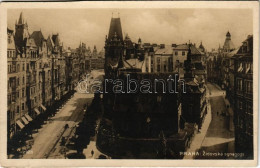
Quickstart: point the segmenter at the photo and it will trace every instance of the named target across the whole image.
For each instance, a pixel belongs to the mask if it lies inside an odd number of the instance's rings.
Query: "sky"
[[[15,30],[15,21],[19,19],[20,13],[23,12],[24,19],[27,21],[30,33],[41,30],[46,39],[49,35],[59,33],[61,40],[65,47],[77,48],[82,41],[92,48],[95,44],[98,50],[102,50],[104,46],[105,36],[108,34],[110,21],[112,17],[120,17],[123,31],[123,35],[128,34],[135,43],[140,36],[143,42],[162,44],[181,44],[191,42],[199,45],[201,41],[206,49],[218,48],[219,45],[223,46],[227,31],[231,32],[231,38],[235,46],[239,47],[249,34],[253,34],[253,21],[252,10],[248,9],[8,9],[7,23],[8,27]]]

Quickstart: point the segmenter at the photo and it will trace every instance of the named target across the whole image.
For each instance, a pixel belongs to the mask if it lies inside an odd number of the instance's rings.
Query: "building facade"
[[[234,111],[235,139],[235,152],[242,152],[245,154],[244,159],[252,159],[254,154],[253,151],[254,144],[253,141],[253,36],[249,35],[237,52],[232,58],[234,61]]]
[[[54,34],[46,39],[41,31],[34,31],[31,35],[28,30],[28,24],[26,23],[22,13],[21,12],[18,22],[15,23],[15,32],[7,27],[7,42],[8,82],[8,93],[7,97],[8,103],[8,137],[9,139],[29,126],[32,121],[36,119],[41,114],[45,113],[56,102],[62,99],[67,92],[73,90],[75,85],[79,79],[79,60],[74,51],[68,54],[65,53],[63,46],[59,38],[59,34]]]

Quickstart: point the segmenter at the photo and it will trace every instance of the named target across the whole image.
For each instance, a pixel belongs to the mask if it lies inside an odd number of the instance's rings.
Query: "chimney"
[[[165,44],[160,44],[160,48],[165,48]]]
[[[177,45],[176,44],[172,44],[172,47],[177,47]]]

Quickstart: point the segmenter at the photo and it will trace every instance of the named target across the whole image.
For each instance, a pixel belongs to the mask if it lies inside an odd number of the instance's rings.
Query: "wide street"
[[[230,157],[222,156],[218,153],[230,153],[234,152],[234,132],[233,132],[229,130],[230,122],[232,122],[227,115],[222,115],[222,112],[227,112],[226,104],[225,103],[224,98],[225,94],[217,85],[211,84],[207,84],[209,91],[209,99],[211,106],[211,113],[212,119],[210,125],[208,129],[205,137],[202,143],[202,145],[200,149],[201,155],[197,156],[196,159],[233,159]]]
[[[66,124],[68,124],[69,128],[73,127],[82,120],[84,113],[84,108],[83,108],[86,103],[90,104],[93,98],[93,94],[84,94],[76,92],[73,97],[69,100],[67,102],[57,113],[54,117],[49,118],[46,124],[45,123],[41,129],[40,129],[38,133],[34,134],[33,133],[34,143],[32,149],[27,152],[23,157],[23,159],[28,159],[33,158],[37,159],[44,158],[58,158],[62,157],[62,154],[59,154],[61,148],[60,147],[59,140]]]

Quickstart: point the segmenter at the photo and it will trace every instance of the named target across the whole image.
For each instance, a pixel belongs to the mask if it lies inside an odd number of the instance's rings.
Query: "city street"
[[[84,106],[87,102],[88,103],[90,104],[93,98],[93,94],[83,94],[76,92],[72,98],[68,100],[66,104],[60,109],[59,110],[55,116],[48,119],[47,123],[43,125],[43,126],[39,131],[38,133],[34,134],[33,133],[34,143],[31,150],[27,151],[28,152],[24,155],[23,159],[29,159],[33,158],[37,159],[44,158],[63,158],[62,154],[60,154],[60,147],[59,140],[64,130],[64,127],[67,123],[69,126],[69,128],[73,127],[82,120],[84,113]]]
[[[209,99],[211,106],[211,111],[212,119],[204,140],[203,139],[202,145],[200,150],[201,154],[195,158],[198,159],[232,159],[231,157],[227,157],[223,155],[220,154],[223,153],[230,153],[234,152],[234,132],[229,131],[229,125],[231,121],[230,121],[229,117],[225,115],[227,110],[226,107],[224,99],[225,94],[217,85],[213,84],[207,84],[210,93],[209,95],[210,99]],[[221,115],[223,111],[225,114]]]

